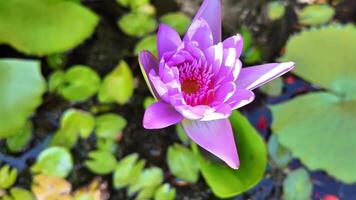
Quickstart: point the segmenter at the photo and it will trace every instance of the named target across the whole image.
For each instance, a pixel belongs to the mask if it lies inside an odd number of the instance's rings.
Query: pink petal
[[[209,121],[221,119],[225,119],[229,117],[230,116],[232,112],[232,108],[227,104],[222,104],[212,113],[206,115],[201,119],[199,120],[204,121]]]
[[[221,4],[220,0],[204,0],[204,1],[194,18],[193,22],[201,18],[205,20],[209,25],[212,33],[213,39],[213,43],[216,44],[221,41]]]
[[[233,110],[241,107],[246,105],[250,103],[254,100],[255,96],[253,92],[249,90],[245,89],[236,89],[234,94],[226,103],[230,105],[231,106]]]
[[[193,21],[193,22],[189,28],[183,40],[187,43],[196,42],[199,47],[202,51],[206,50],[208,48],[213,45],[213,39],[210,27],[209,26],[206,21],[202,19],[200,19]]]
[[[223,61],[223,47],[222,43],[219,43],[210,47],[204,51],[205,56],[208,62],[208,63],[212,65],[214,74],[217,74],[219,71]]]
[[[230,123],[228,119],[219,119],[221,120],[207,121],[197,121],[183,120],[182,123],[184,129],[189,137],[196,143],[203,148],[210,152],[224,161],[228,165],[232,168],[237,169],[239,166],[239,160],[233,133]]]
[[[147,108],[144,114],[143,124],[144,128],[149,129],[157,129],[164,128],[169,126],[180,122],[183,118],[172,106],[166,103],[159,101],[158,101]]]
[[[157,59],[148,51],[141,51],[139,55],[139,62],[141,70],[142,73],[147,85],[148,85],[149,89],[154,97],[157,98],[159,97],[156,91],[152,86],[152,82],[148,79],[147,75],[150,71],[151,70],[157,71],[158,66]]]
[[[157,42],[158,56],[159,60],[165,52],[174,51],[180,46],[182,42],[180,37],[178,33],[172,28],[169,26],[164,24],[160,24],[157,35]]]
[[[228,38],[223,41],[223,49],[232,48],[236,49],[236,58],[239,58],[242,52],[243,44],[243,39],[241,35],[239,34],[236,35]]]
[[[260,65],[251,67],[243,68],[242,68],[238,77],[236,81],[236,84],[238,88],[242,88],[250,90],[252,90],[280,76],[281,76],[294,68],[295,64],[296,63],[290,62],[286,62],[284,63],[273,63]]]

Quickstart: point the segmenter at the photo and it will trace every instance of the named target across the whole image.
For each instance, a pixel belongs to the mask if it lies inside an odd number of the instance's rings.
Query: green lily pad
[[[333,7],[327,4],[317,4],[313,5],[309,5],[304,8],[298,13],[298,17],[299,23],[303,24],[304,25],[316,25],[323,24],[331,20],[335,12]]]
[[[161,185],[156,191],[154,196],[154,200],[174,200],[176,196],[176,189],[171,187],[168,183]]]
[[[158,186],[162,183],[163,179],[163,170],[157,167],[152,167],[150,168],[144,169],[140,175],[139,179],[134,183],[130,185],[128,193],[131,195],[139,191],[140,190],[147,188],[154,188]]]
[[[289,173],[283,183],[283,195],[285,200],[307,200],[311,199],[312,189],[312,184],[308,173],[305,169],[301,168],[300,168]]]
[[[259,88],[259,90],[268,95],[273,96],[278,96],[282,94],[283,88],[283,82],[282,78],[277,78],[271,81]]]
[[[140,40],[136,45],[134,49],[134,54],[137,55],[142,51],[145,50],[150,51],[153,55],[157,56],[157,46],[156,48],[157,39],[156,35],[149,35]]]
[[[123,32],[130,36],[142,37],[156,30],[157,26],[157,22],[156,22],[155,18],[147,14],[133,12],[124,15],[119,19],[118,24],[118,25]]]
[[[324,170],[331,175],[347,183],[356,183],[356,177],[355,171],[356,167],[356,161],[352,152],[356,152],[356,135],[353,133],[356,128],[356,100],[342,100],[333,94],[321,92],[299,96],[290,101],[277,105],[271,107],[274,118],[272,126],[273,131],[278,134],[279,140],[282,145],[291,150],[294,156],[300,158],[303,163],[311,170]]]
[[[15,187],[10,189],[10,194],[8,194],[3,197],[2,196],[2,200],[36,200],[35,196],[29,191],[25,189],[17,187]]]
[[[291,152],[287,149],[285,147],[281,146],[278,140],[278,135],[274,134],[273,133],[268,142],[268,152],[270,157],[273,161],[278,167],[285,167],[292,159],[293,158]]]
[[[199,177],[199,165],[197,161],[196,156],[190,150],[183,146],[178,144],[174,144],[176,145],[171,146],[168,148],[167,157],[167,163],[171,173],[177,177],[185,181],[193,183],[197,182]]]
[[[93,33],[95,27],[99,20],[98,16],[88,9],[77,3],[60,0],[55,1],[51,0],[33,0],[29,1],[17,0],[7,0],[5,1],[0,1],[0,43],[8,44],[20,51],[27,54],[36,55],[41,56],[66,51],[73,48],[81,43]]]
[[[90,159],[85,161],[85,165],[88,169],[96,174],[103,175],[108,174],[114,171],[117,163],[117,161],[114,155],[111,153],[107,151],[95,150],[97,151],[92,151],[89,153],[89,157]]]
[[[240,168],[236,170],[230,168],[225,164],[217,163],[204,158],[199,152],[197,148],[193,148],[198,156],[202,174],[207,183],[210,187],[215,195],[221,198],[227,198],[235,196],[248,190],[254,186],[263,178],[267,161],[267,149],[264,141],[247,119],[237,111],[234,111],[230,117],[230,121],[232,125],[237,143],[240,161]]]
[[[356,30],[355,26],[350,24],[346,26],[340,25],[332,25],[317,29],[310,29],[302,32],[290,38],[286,47],[286,54],[280,59],[283,61],[292,61],[298,66],[292,71],[299,76],[319,86],[330,89],[342,95],[345,95],[349,98],[356,98],[355,89],[356,91],[356,55],[355,57],[356,48]]]
[[[19,132],[12,136],[7,138],[6,141],[6,145],[9,150],[13,152],[18,152],[22,150],[28,143],[31,140],[32,136],[32,129],[33,127],[31,121],[28,121],[23,128],[21,128]]]
[[[170,26],[176,30],[180,35],[184,34],[187,30],[189,26],[191,23],[191,18],[185,14],[181,12],[171,12],[173,13],[168,13],[162,16],[160,19],[161,22]]]
[[[20,129],[24,127],[28,119],[39,105],[42,103],[42,96],[45,91],[45,82],[40,71],[40,63],[33,60],[9,59],[0,59],[0,96],[3,98],[0,98],[0,139],[3,138],[14,135],[20,131]]]
[[[113,139],[119,139],[121,136],[122,132],[125,127],[127,123],[127,122],[122,116],[112,113],[107,113],[96,117],[96,129],[95,131],[96,135],[100,138]]]
[[[126,157],[119,161],[113,175],[113,182],[115,189],[119,189],[124,187],[130,184],[131,182],[131,176],[130,176],[135,164],[138,159],[138,154],[133,154],[126,156]]]
[[[94,95],[98,90],[100,86],[100,78],[96,72],[88,66],[80,65],[75,65],[68,69],[65,73],[63,77],[62,82],[58,88],[58,92],[66,99],[72,101],[84,101]],[[57,81],[60,82],[60,76]]]
[[[143,107],[146,109],[151,105],[156,102],[158,101],[154,98],[150,96],[149,97],[145,97],[143,104]]]
[[[62,147],[49,147],[40,153],[40,154],[37,158],[36,163],[31,167],[31,171],[35,173],[39,173],[43,175],[50,176],[55,176],[64,178],[65,177],[70,173],[73,167],[73,162],[72,157],[69,151],[66,149]]]
[[[133,75],[131,70],[127,63],[125,61],[121,61],[117,67],[109,74],[105,77],[99,91],[98,96],[99,101],[103,103],[108,103],[115,102],[119,104],[124,104],[129,101],[129,100],[133,94],[134,88],[134,84]]]
[[[0,189],[6,189],[10,187],[16,182],[17,176],[17,170],[16,168],[10,169],[11,168],[7,165],[0,167]]]

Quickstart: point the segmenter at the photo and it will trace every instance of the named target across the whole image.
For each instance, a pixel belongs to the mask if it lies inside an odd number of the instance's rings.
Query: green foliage
[[[10,169],[11,168],[7,165],[3,166],[2,166],[0,170],[0,189],[6,189],[12,186],[15,182],[17,178],[17,172],[16,168]]]
[[[60,69],[64,67],[66,63],[67,59],[65,55],[63,54],[58,53],[56,54],[52,54],[47,56],[46,59],[47,64],[50,68],[55,69]]]
[[[188,182],[195,183],[198,181],[199,175],[199,164],[198,164],[196,156],[190,150],[183,146],[178,144],[174,144],[176,145],[170,146],[168,149],[167,158],[167,163],[170,170],[172,174],[181,179]]]
[[[80,110],[71,108],[64,112],[61,118],[60,125],[59,129],[56,132],[52,140],[52,145],[59,146],[67,147],[68,148],[72,148],[76,143],[79,135],[83,138],[87,138],[93,130],[95,125],[95,120],[93,116],[89,113],[85,111]]]
[[[183,142],[181,143],[188,144],[190,143],[190,139],[189,138],[185,132],[181,124],[177,124],[176,127],[176,132],[178,136],[178,138]]]
[[[191,18],[183,13],[181,12],[171,12],[173,13],[168,13],[162,16],[160,19],[161,22],[170,26],[176,30],[180,35],[182,35],[186,32],[188,28],[191,23]]]
[[[116,140],[101,138],[97,138],[96,146],[98,150],[108,151],[109,152],[113,153],[117,150],[118,146],[118,144]]]
[[[0,139],[14,135],[20,131],[25,125],[28,119],[39,105],[42,103],[42,96],[45,91],[45,82],[40,71],[40,63],[33,60],[9,59],[0,59],[0,96],[3,98],[0,98]],[[0,1],[0,5],[4,2]]]
[[[347,183],[352,183],[356,182],[356,174],[353,172],[356,167],[356,161],[350,152],[356,152],[356,135],[352,133],[356,128],[355,122],[356,120],[356,101],[342,101],[335,95],[323,92],[319,92],[299,96],[290,101],[276,105],[271,107],[275,121],[272,125],[272,129],[277,133],[281,144],[291,150],[294,156],[299,157],[307,167],[312,170],[322,169],[341,180]]]
[[[253,39],[252,36],[251,32],[249,31],[248,27],[244,26],[242,26],[240,30],[240,33],[243,39],[243,52],[242,52],[243,54],[249,50],[252,44]]]
[[[356,82],[354,81],[356,78],[356,58],[354,52],[356,52],[356,30],[355,26],[350,24],[346,26],[338,25],[331,25],[323,28],[306,30],[301,33],[290,38],[287,44],[285,55],[280,59],[283,61],[294,61],[297,65],[293,72],[316,85],[330,89],[347,96],[350,98],[356,98],[356,93],[354,92],[356,88]]]
[[[81,43],[93,33],[95,27],[99,20],[98,16],[86,8],[77,3],[69,1],[57,0],[33,0],[29,1],[17,0],[7,0],[5,1],[0,1],[0,43],[8,44],[20,51],[27,54],[41,56],[66,51],[73,48]]]
[[[315,25],[324,24],[331,20],[335,12],[332,6],[331,6],[327,4],[315,4],[313,5],[309,5],[304,8],[298,13],[298,17],[299,23],[303,24],[304,25]]]
[[[49,147],[40,153],[40,154],[37,158],[36,163],[31,167],[31,171],[35,173],[39,173],[46,176],[54,176],[63,178],[68,176],[68,175],[71,171],[73,167],[73,162],[72,157],[69,151],[66,149],[62,147]]]
[[[322,169],[339,179],[347,183],[352,183],[356,182],[356,174],[353,172],[356,167],[356,161],[349,152],[356,152],[356,137],[352,133],[356,128],[355,122],[356,110],[355,92],[356,86],[355,82],[356,74],[356,58],[353,52],[356,52],[356,30],[353,25],[343,26],[332,25],[327,27],[305,31],[300,34],[293,37],[288,41],[286,54],[281,60],[292,60],[296,62],[298,66],[294,71],[297,75],[315,84],[330,89],[325,92],[313,93],[305,95],[299,96],[287,102],[271,107],[275,121],[272,125],[273,130],[279,134],[279,140],[283,146],[291,150],[293,155],[301,159],[304,164],[309,168],[313,170]]]
[[[282,2],[278,1],[268,2],[268,12],[267,14],[269,19],[273,20],[277,20],[283,17],[283,16],[285,12],[285,8]]]
[[[121,30],[125,33],[130,36],[141,37],[146,35],[154,31],[157,27],[157,23],[154,17],[151,16],[147,14],[133,12],[123,15],[118,21],[118,25]]]
[[[100,102],[104,103],[108,103],[115,102],[122,105],[129,101],[129,100],[133,94],[134,90],[134,84],[133,75],[131,70],[127,63],[125,61],[121,61],[117,67],[109,74],[105,77],[99,91],[98,98]]]
[[[145,97],[143,104],[143,107],[146,109],[151,105],[157,101],[156,99],[150,96],[149,97]]]
[[[31,139],[32,135],[32,129],[33,127],[31,121],[28,121],[23,128],[22,128],[14,135],[6,139],[6,144],[8,149],[13,152],[18,152],[22,150],[28,143]]]
[[[268,142],[268,149],[269,155],[275,164],[279,167],[285,167],[292,159],[292,154],[284,147],[279,144],[278,137],[276,134],[272,134]]]
[[[301,168],[296,170],[295,170],[288,174],[286,178],[283,183],[284,199],[287,200],[307,200],[311,199],[312,188],[312,184],[308,173],[305,169]]]
[[[161,185],[156,191],[154,196],[154,200],[174,200],[176,195],[176,190],[175,188],[171,188],[169,184],[166,183],[166,184]]]
[[[259,49],[255,47],[251,47],[250,49],[245,52],[244,53],[244,61],[246,64],[250,64],[255,63],[262,61],[261,53],[260,53]]]
[[[84,101],[94,95],[98,90],[100,86],[100,78],[94,70],[87,66],[81,65],[76,65],[69,68],[63,75],[59,72],[55,72],[55,74],[50,78],[50,82],[49,86],[51,91],[56,90],[66,99],[72,101]]]
[[[85,161],[85,166],[91,171],[96,174],[103,175],[108,174],[114,171],[117,163],[117,161],[113,154],[107,151],[97,150],[96,151],[92,151],[89,153],[89,157],[90,159]]]
[[[33,194],[29,191],[22,188],[16,187],[10,189],[10,195],[6,195],[1,199],[4,200],[36,200],[36,199]]]
[[[229,198],[248,190],[257,184],[263,177],[267,161],[267,152],[265,144],[261,137],[245,117],[235,110],[231,115],[230,119],[234,132],[237,144],[241,166],[238,170],[234,170],[223,164],[216,163],[203,157],[198,150],[197,146],[193,146],[193,150],[198,156],[198,160],[200,164],[202,174],[207,183],[210,187],[215,195],[221,198]]]
[[[150,51],[153,55],[157,56],[157,49],[156,45],[157,39],[156,35],[150,35],[141,39],[136,45],[134,49],[134,54],[137,55],[142,51],[145,50]]]
[[[117,165],[113,175],[113,184],[116,189],[119,189],[125,187],[130,184],[132,180],[131,178],[131,174],[136,163],[138,159],[138,154],[131,154],[119,161],[118,165]]]
[[[260,86],[259,90],[268,95],[273,96],[278,96],[282,94],[283,86],[283,81],[280,77],[273,80],[274,81],[269,82],[261,87]]]
[[[114,140],[120,138],[123,130],[128,122],[121,116],[113,113],[108,113],[98,116],[96,119],[96,127],[95,131],[96,135],[100,138],[110,139]]]
[[[163,173],[161,169],[157,167],[152,167],[150,168],[144,169],[140,175],[138,180],[130,185],[129,190],[129,195],[131,195],[135,193],[140,190],[149,189],[155,188],[161,184],[163,180]],[[152,196],[154,193],[153,191]]]

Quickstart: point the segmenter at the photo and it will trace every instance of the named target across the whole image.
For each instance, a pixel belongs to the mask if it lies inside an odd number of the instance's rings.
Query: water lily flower
[[[236,146],[231,125],[228,119],[233,110],[241,107],[253,101],[255,96],[252,90],[289,71],[295,66],[293,62],[265,64],[251,67],[242,68],[242,64],[239,58],[241,54],[243,43],[242,37],[238,34],[228,38],[221,42],[221,0],[205,0],[194,18],[183,39],[179,35],[175,30],[164,24],[160,24],[157,37],[158,60],[150,52],[144,51],[139,54],[139,60],[144,77],[152,93],[158,101],[147,108],[144,115],[143,126],[147,129],[161,129],[177,123],[181,123],[188,136],[197,144],[221,159],[232,168],[237,169],[240,165]]]

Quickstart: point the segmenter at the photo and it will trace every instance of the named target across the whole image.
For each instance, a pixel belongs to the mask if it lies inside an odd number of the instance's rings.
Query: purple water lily
[[[182,40],[177,32],[169,26],[161,24],[157,35],[158,61],[149,51],[140,52],[139,59],[143,74],[152,93],[158,101],[146,109],[142,125],[147,129],[160,129],[174,124],[181,123],[188,136],[200,146],[220,158],[232,168],[237,169],[240,165],[231,125],[228,119],[233,110],[241,107],[253,101],[255,96],[252,90],[279,76],[291,70],[294,66],[293,62],[281,63],[273,63],[244,68],[239,58],[241,54],[243,42],[242,37],[238,34],[221,42],[221,5],[220,0],[205,0],[195,17],[187,32]]]

